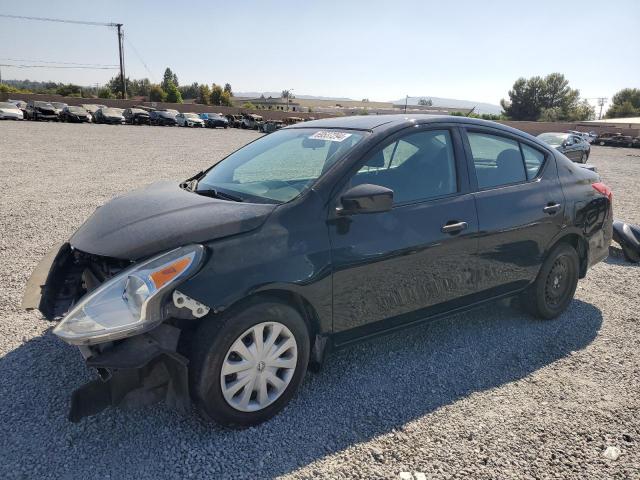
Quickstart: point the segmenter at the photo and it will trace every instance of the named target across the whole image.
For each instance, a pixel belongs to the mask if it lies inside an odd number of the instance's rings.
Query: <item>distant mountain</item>
[[[281,96],[281,92],[234,92],[234,96],[239,97],[258,98],[262,95],[268,98],[269,97],[279,98]],[[352,99],[344,97],[330,97],[307,95],[299,95],[293,92],[294,96],[299,99],[322,100],[350,101],[354,101]]]
[[[433,106],[446,107],[452,107],[470,110],[474,107],[476,107],[474,111],[476,113],[500,114],[502,112],[502,108],[498,105],[491,104],[487,103],[445,98],[429,96],[425,95],[426,96],[409,97],[407,101],[408,105],[418,105],[419,100],[423,98],[428,100],[429,98],[433,102]],[[398,104],[405,104],[405,98],[397,100],[395,100],[391,103]]]

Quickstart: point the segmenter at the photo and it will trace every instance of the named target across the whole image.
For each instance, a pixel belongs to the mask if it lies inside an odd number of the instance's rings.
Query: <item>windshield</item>
[[[190,118],[197,119],[199,118],[197,114],[193,113],[187,113],[183,114],[185,118]]]
[[[51,109],[54,107],[49,103],[40,101],[36,101],[35,103],[34,101],[34,106],[40,108],[46,108]]]
[[[568,135],[564,134],[549,133],[545,133],[538,136],[539,139],[545,142],[550,145],[560,145],[564,142]]]
[[[87,112],[81,107],[73,106],[67,108],[69,112],[74,113],[82,114]]]
[[[262,199],[271,202],[286,202],[295,198],[358,143],[365,136],[363,132],[340,130],[323,130],[316,128],[281,130],[264,137],[240,149],[215,166],[198,182],[197,191],[210,190],[220,190],[244,199]]]
[[[103,114],[106,115],[110,115],[117,116],[121,115],[121,111],[118,110],[120,109],[110,108],[104,108],[102,109],[101,109]]]
[[[14,104],[6,102],[0,102],[0,108],[7,109],[17,109],[17,106]]]

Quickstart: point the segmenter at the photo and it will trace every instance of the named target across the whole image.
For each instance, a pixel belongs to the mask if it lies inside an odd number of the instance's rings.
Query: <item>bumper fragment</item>
[[[95,415],[111,405],[126,408],[136,408],[156,403],[163,400],[170,406],[183,413],[188,412],[191,406],[188,384],[188,359],[176,352],[180,329],[167,325],[161,325],[155,329],[147,333],[121,341],[112,348],[87,359],[87,366],[95,368],[99,371],[101,378],[88,383],[73,392],[69,417],[69,421],[76,422],[87,416]]]

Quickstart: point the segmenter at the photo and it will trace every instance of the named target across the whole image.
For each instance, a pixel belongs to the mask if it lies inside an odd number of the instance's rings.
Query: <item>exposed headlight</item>
[[[127,337],[149,330],[165,320],[165,298],[177,285],[191,276],[197,271],[204,257],[204,247],[200,245],[190,245],[170,251],[133,266],[114,277],[83,298],[63,319],[52,332],[71,345],[86,345],[100,343]]]

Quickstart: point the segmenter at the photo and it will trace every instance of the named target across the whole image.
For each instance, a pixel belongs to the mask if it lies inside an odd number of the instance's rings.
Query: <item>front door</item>
[[[478,290],[486,296],[498,295],[522,288],[536,278],[545,252],[551,241],[560,231],[563,224],[564,196],[559,182],[555,158],[534,144],[530,144],[502,132],[498,133],[489,129],[474,129],[467,132],[467,146],[472,163],[478,191],[475,195],[479,225],[478,252]]]
[[[474,292],[473,259],[476,253],[476,235],[478,228],[473,194],[469,192],[467,171],[464,167],[462,142],[458,129],[413,127],[410,133],[397,135],[367,155],[342,191],[357,184],[377,184],[394,190],[394,205],[391,211],[329,219],[330,238],[332,242],[334,331],[345,333],[337,338],[347,340],[352,336],[363,335],[362,328],[372,331],[390,328],[422,317]]]

